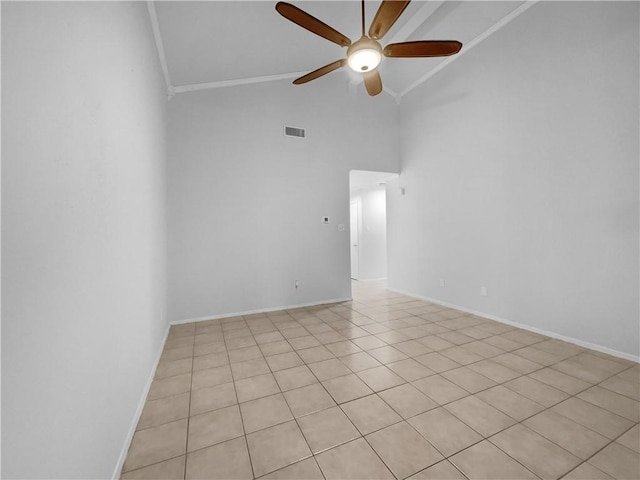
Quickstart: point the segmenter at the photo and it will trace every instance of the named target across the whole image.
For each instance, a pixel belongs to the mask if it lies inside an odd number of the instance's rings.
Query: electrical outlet
[[[441,287],[445,287],[445,280],[441,278],[439,281],[439,286]]]
[[[481,286],[480,293],[480,295],[485,297],[488,296],[488,291],[486,286]]]

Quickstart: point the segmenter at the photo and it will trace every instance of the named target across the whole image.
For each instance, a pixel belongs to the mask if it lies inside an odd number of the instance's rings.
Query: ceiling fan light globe
[[[372,48],[363,48],[352,53],[348,58],[348,65],[353,70],[360,73],[374,70],[380,63],[382,58],[380,51]]]

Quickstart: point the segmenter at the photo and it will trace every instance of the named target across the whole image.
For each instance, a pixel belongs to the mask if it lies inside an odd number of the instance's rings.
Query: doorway
[[[395,173],[352,170],[350,174],[350,205],[351,279],[356,280],[375,280],[386,279],[387,273],[387,232],[386,209],[386,181],[397,176]]]

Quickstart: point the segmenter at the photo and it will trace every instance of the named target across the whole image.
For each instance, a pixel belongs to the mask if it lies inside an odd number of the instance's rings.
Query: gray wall
[[[388,195],[389,285],[394,289],[442,301],[635,356],[639,355],[638,266],[639,132],[638,109],[639,59],[638,2],[541,2],[404,98],[401,107],[401,173],[398,183],[406,188],[406,196]],[[480,296],[480,286],[488,286],[488,297]],[[439,278],[445,279],[445,288],[439,287]]]
[[[295,87],[288,81],[178,95],[170,103],[168,188],[169,288],[170,320],[178,320],[350,298],[349,173],[350,169],[397,171],[397,108],[391,97],[382,94],[373,101],[364,91],[348,92],[344,72],[340,71],[309,84]],[[306,140],[283,137],[284,124],[306,128]],[[321,224],[322,215],[330,216],[330,225]],[[294,281],[299,279],[299,289],[294,288]],[[346,227],[338,232],[338,223]]]
[[[168,325],[162,318],[165,295],[164,200],[165,111],[166,99],[145,3],[108,2],[2,3],[2,474],[3,478],[110,478],[120,455]]]

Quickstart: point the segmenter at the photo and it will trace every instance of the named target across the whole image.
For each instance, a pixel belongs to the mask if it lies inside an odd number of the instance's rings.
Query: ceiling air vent
[[[288,126],[284,126],[284,135],[288,137],[305,138],[305,129],[296,127]]]

